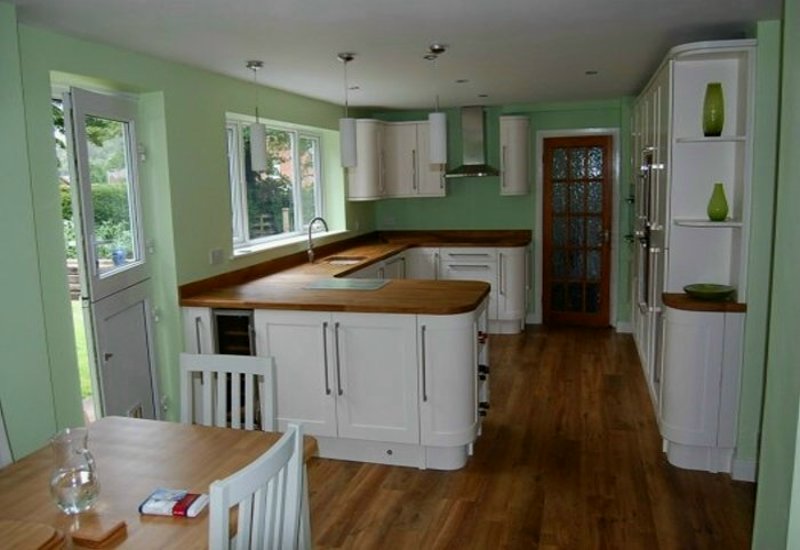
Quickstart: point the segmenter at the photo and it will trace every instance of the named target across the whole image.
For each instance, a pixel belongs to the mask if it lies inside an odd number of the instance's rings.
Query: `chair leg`
[[[300,550],[310,550],[313,546],[313,541],[311,536],[310,509],[308,486],[308,475],[307,468],[304,464],[300,517],[301,515],[300,524],[298,546]]]

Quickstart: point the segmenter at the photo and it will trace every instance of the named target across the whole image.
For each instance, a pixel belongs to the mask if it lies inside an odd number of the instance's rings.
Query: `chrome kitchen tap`
[[[312,231],[314,223],[318,221],[322,222],[323,225],[326,232],[329,231],[327,223],[321,216],[317,216],[310,221],[308,225],[308,247],[307,252],[310,264],[314,262],[314,257],[315,257],[313,248]]]

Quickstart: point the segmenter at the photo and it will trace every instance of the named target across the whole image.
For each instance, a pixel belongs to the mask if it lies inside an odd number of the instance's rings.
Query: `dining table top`
[[[240,469],[268,450],[283,435],[275,432],[252,431],[119,417],[105,417],[89,425],[88,449],[94,457],[100,486],[99,497],[92,510],[73,516],[64,515],[56,506],[49,489],[50,477],[55,467],[51,449],[47,446],[0,470],[0,521],[18,521],[50,526],[65,533],[66,547],[82,547],[73,543],[70,535],[82,530],[104,528],[124,520],[127,532],[115,538],[109,547],[124,548],[208,548],[208,507],[196,518],[181,518],[140,515],[137,507],[157,488],[185,489],[190,492],[208,493],[211,482],[226,477]],[[305,461],[317,454],[316,439],[306,436],[304,440]]]

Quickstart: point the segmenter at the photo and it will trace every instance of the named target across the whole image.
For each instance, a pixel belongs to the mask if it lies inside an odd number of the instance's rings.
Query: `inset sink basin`
[[[321,290],[325,289],[332,290],[377,290],[389,283],[389,280],[379,279],[333,278],[323,278],[312,282],[303,288],[313,290]]]
[[[352,265],[357,264],[367,259],[367,257],[363,256],[332,256],[325,259],[324,262],[333,265]]]

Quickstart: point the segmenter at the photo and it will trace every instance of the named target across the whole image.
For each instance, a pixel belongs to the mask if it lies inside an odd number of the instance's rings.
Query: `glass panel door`
[[[608,325],[610,206],[610,158],[611,144],[609,136],[545,139],[544,233],[544,314],[546,322],[598,325]]]

